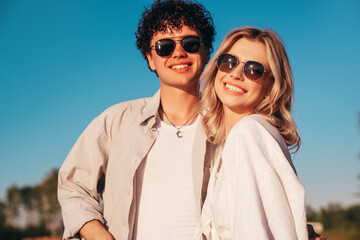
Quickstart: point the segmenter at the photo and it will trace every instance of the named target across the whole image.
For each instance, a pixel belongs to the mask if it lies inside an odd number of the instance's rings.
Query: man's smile
[[[182,69],[187,68],[191,65],[189,64],[181,64],[177,65],[174,65],[169,68],[176,69]]]

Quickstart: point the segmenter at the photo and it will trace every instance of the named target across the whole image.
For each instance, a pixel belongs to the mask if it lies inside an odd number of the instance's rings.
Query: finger
[[[316,237],[315,240],[327,240],[329,239],[325,236],[319,236],[321,237]]]

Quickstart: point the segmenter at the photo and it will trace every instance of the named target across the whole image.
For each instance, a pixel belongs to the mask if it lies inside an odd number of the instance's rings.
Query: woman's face
[[[218,69],[215,81],[215,89],[216,93],[223,105],[225,113],[229,112],[241,115],[246,115],[252,113],[255,108],[264,98],[270,91],[271,87],[270,74],[269,75],[270,67],[267,58],[265,45],[259,41],[242,38],[236,42],[233,46],[227,53],[228,53],[237,57],[239,62],[237,66],[229,72],[224,72]],[[260,63],[265,67],[266,71],[258,80],[250,80],[245,76],[243,71],[244,65],[248,61],[255,61]]]

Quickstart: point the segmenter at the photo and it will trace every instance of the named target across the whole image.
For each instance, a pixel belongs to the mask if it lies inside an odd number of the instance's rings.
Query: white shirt
[[[194,234],[200,220],[200,214],[197,208],[192,172],[192,153],[194,144],[196,129],[199,122],[199,118],[191,125],[182,127],[181,130],[183,137],[179,138],[176,134],[177,130],[172,126],[161,122],[157,129],[159,134],[145,161],[139,166],[137,184],[138,184],[137,201],[137,219],[135,225],[134,239],[141,240],[184,240],[193,239]]]
[[[206,235],[208,240],[229,239],[235,240],[244,239],[308,239],[305,209],[305,194],[304,189],[296,175],[288,149],[279,132],[260,115],[250,115],[239,121],[232,129],[228,136],[222,154],[222,166],[215,186],[215,180],[216,166],[213,170],[208,188],[208,193],[203,210],[200,229],[197,233],[196,239],[201,239],[201,231]]]

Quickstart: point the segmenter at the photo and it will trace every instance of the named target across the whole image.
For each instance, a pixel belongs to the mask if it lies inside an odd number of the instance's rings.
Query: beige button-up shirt
[[[109,108],[92,121],[77,141],[59,171],[58,196],[61,207],[65,229],[63,239],[80,239],[78,232],[85,223],[94,219],[99,220],[117,240],[131,240],[133,232],[136,206],[136,182],[135,173],[140,163],[147,155],[157,137],[158,133],[155,127],[155,116],[158,111],[160,100],[159,90],[152,98],[146,98],[120,103]],[[192,164],[195,195],[198,200],[198,210],[200,214],[203,201],[205,197],[210,170],[210,160],[214,159],[215,149],[207,140],[200,123],[195,138]]]

